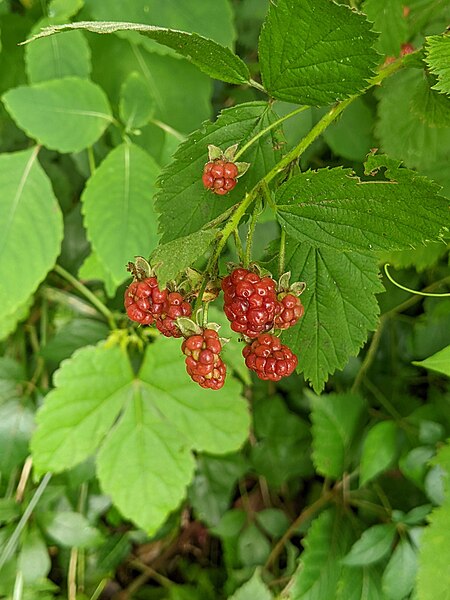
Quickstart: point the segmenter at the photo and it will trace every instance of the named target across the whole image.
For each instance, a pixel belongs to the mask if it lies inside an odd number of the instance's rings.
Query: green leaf
[[[15,331],[19,322],[27,318],[29,314],[31,306],[34,299],[31,295],[24,303],[19,305],[16,309],[9,313],[0,316],[0,340],[6,339],[9,335]]]
[[[301,244],[287,236],[286,251],[286,269],[291,271],[293,281],[305,281],[307,286],[301,298],[305,308],[305,314],[297,325],[283,334],[283,340],[298,355],[299,361],[298,369],[312,384],[317,394],[321,391],[329,373],[344,368],[350,356],[356,355],[367,338],[368,331],[377,328],[379,309],[375,294],[384,290],[379,280],[377,259],[356,253],[337,253],[326,248],[317,249],[306,243]]]
[[[448,533],[450,530],[450,501],[447,499],[446,503],[441,507],[433,512],[430,518],[430,524],[424,531],[421,541],[421,546],[419,556],[419,565],[417,577],[417,590],[419,600],[450,600],[450,570],[447,568],[450,563],[450,546],[448,542]]]
[[[417,559],[416,552],[409,541],[406,539],[402,539],[395,549],[388,563],[383,575],[382,582],[382,587],[383,591],[389,600],[402,600],[407,597],[414,587],[417,570]]]
[[[336,479],[340,478],[351,462],[352,457],[350,450],[354,437],[359,429],[365,409],[365,402],[358,396],[349,394],[331,394],[311,397],[312,414],[311,412],[313,444],[313,460],[317,470],[322,475]]]
[[[113,119],[107,97],[101,88],[88,80],[74,77],[69,77],[26,86],[21,86],[10,90],[3,95],[3,101],[8,111],[18,126],[26,132],[29,136],[48,148],[62,153],[71,152],[78,152],[90,146],[98,140]]]
[[[2,199],[0,203],[0,221],[2,225],[2,237],[0,243],[0,305],[5,316],[15,314],[15,322],[26,316],[30,297],[53,266],[59,253],[63,233],[62,216],[50,182],[37,160],[38,148],[15,153],[0,155],[0,188],[2,192]],[[23,247],[23,240],[26,240],[26,252]]]
[[[346,553],[351,543],[352,537],[352,526],[336,507],[325,511],[315,519],[309,529],[304,543],[305,549],[300,558],[299,570],[294,578],[291,590],[291,600],[321,600],[327,598],[335,598],[337,585],[342,571],[340,560]]]
[[[69,468],[84,460],[93,453],[116,419],[121,408],[131,395],[131,391],[128,387],[133,377],[130,365],[125,354],[117,347],[107,348],[103,346],[80,348],[69,360],[65,361],[55,375],[54,380],[55,388],[46,397],[44,404],[37,414],[38,426],[31,443],[34,465],[38,472],[59,471]]]
[[[425,246],[421,246],[413,249],[409,249],[398,251],[382,252],[380,259],[381,263],[390,263],[397,269],[406,269],[414,266],[417,272],[422,272],[435,265],[439,260],[447,251],[447,246],[444,241],[430,243]]]
[[[422,78],[421,83],[415,91],[410,104],[412,114],[418,117],[420,121],[424,122],[431,127],[444,128],[450,126],[450,98],[443,95],[431,88],[433,80],[430,76]]]
[[[80,29],[100,34],[113,33],[120,31],[130,31],[137,32],[175,50],[179,54],[189,60],[209,76],[229,83],[240,84],[248,82],[250,78],[249,70],[245,63],[229,49],[209,39],[195,33],[191,33],[136,23],[127,23],[86,21],[82,22],[47,27],[27,41],[32,42],[63,31]]]
[[[176,278],[176,276],[192,264],[205,253],[219,234],[218,229],[210,229],[208,230],[200,230],[188,236],[174,240],[156,248],[151,257],[151,262],[155,267],[160,285],[164,285],[169,280]]]
[[[103,540],[99,530],[91,526],[86,518],[81,513],[66,511],[48,513],[43,521],[44,529],[49,536],[59,544],[65,547],[89,548],[99,545]]]
[[[40,353],[45,359],[58,364],[63,360],[70,357],[77,349],[87,345],[93,345],[108,337],[109,329],[106,323],[97,320],[84,318],[73,318],[63,325],[55,334],[43,347]]]
[[[425,51],[426,56],[425,60],[431,71],[433,73],[437,76],[438,80],[433,89],[450,95],[450,37],[447,35],[442,35],[440,36],[431,36],[426,38]]]
[[[422,361],[413,361],[414,365],[418,366],[438,372],[450,377],[450,344],[432,356]]]
[[[270,555],[271,545],[264,533],[259,529],[255,523],[250,523],[241,533],[237,541],[237,547],[238,557],[240,564],[246,567],[253,567],[259,565],[264,565]]]
[[[121,87],[121,95],[119,107],[121,119],[124,124],[127,131],[129,131],[144,126],[150,119],[154,112],[154,99],[150,92],[144,77],[138,72],[131,72]]]
[[[262,29],[259,44],[259,53],[262,77],[264,86],[272,96],[278,99],[309,105],[325,105],[348,97],[364,89],[373,73],[372,69],[377,64],[377,52],[371,47],[377,38],[364,16],[351,10],[347,7],[324,0],[280,0],[275,4],[271,3],[268,15]]]
[[[91,252],[91,254],[85,259],[78,272],[79,279],[86,281],[102,281],[104,285],[107,296],[111,298],[114,297],[117,287],[117,285],[113,279],[108,269],[103,264],[95,252]]]
[[[159,180],[161,191],[157,194],[156,206],[160,214],[160,230],[162,234],[162,241],[167,242],[187,235],[198,230],[243,198],[246,192],[254,186],[280,158],[280,151],[273,149],[278,136],[272,130],[263,136],[246,151],[239,160],[251,163],[250,169],[239,181],[237,186],[225,197],[219,197],[204,188],[201,178],[204,164],[208,161],[208,145],[213,144],[224,149],[238,142],[241,148],[249,140],[276,120],[276,116],[265,102],[253,102],[224,110],[214,123],[204,123],[202,128],[192,134],[178,149],[171,164],[164,169]]]
[[[416,245],[431,239],[437,239],[448,222],[448,201],[438,195],[439,188],[436,184],[412,171],[399,168],[398,162],[384,156],[371,156],[366,163],[366,173],[372,173],[386,165],[388,181],[364,181],[352,176],[351,170],[339,168],[305,172],[292,178],[278,189],[276,196],[278,220],[287,233],[298,241],[305,242],[321,248],[366,252],[371,250],[400,249]]]
[[[100,446],[97,463],[98,476],[102,487],[125,517],[131,518],[141,527],[153,533],[161,526],[167,516],[181,501],[194,470],[193,450],[222,454],[237,450],[246,438],[249,424],[249,417],[245,401],[240,394],[240,385],[230,377],[223,389],[217,392],[199,389],[187,376],[177,340],[163,339],[150,345],[138,376],[134,377],[127,355],[117,347],[86,347],[76,352],[55,374],[55,388],[47,396],[43,407],[38,414],[38,426],[32,445],[34,464],[38,472],[64,470],[82,461]]]
[[[398,453],[397,440],[397,427],[394,421],[385,421],[376,424],[370,429],[364,441],[360,464],[360,484],[363,485],[393,465],[396,459]]]
[[[445,473],[444,483],[446,491],[450,499],[450,439],[447,444],[443,445],[439,450],[436,456],[433,458],[432,463],[440,467]]]
[[[24,405],[23,401],[15,400],[10,400],[0,406],[0,470],[2,477],[8,474],[23,463],[29,452],[28,443],[34,428],[34,415],[33,410],[29,407]]]
[[[84,3],[83,0],[51,0],[48,5],[48,13],[49,17],[54,18],[60,17],[66,19],[68,19],[73,16],[82,8]]]
[[[355,543],[348,554],[344,557],[343,564],[349,566],[357,566],[368,565],[379,561],[383,558],[390,552],[396,533],[396,528],[395,524],[382,524],[380,525],[375,525],[364,531],[361,537]]]
[[[25,51],[26,69],[29,82],[32,84],[50,80],[73,76],[88,79],[91,71],[90,51],[89,46],[82,32],[78,31],[70,31],[51,39],[39,39],[33,44],[26,46]],[[38,22],[32,30],[37,32],[42,28],[55,22],[55,19],[46,18]]]
[[[362,7],[363,12],[367,15],[368,19],[374,23],[373,29],[380,34],[374,47],[384,56],[397,57],[400,53],[402,43],[407,41],[408,35],[407,19],[403,15],[403,0],[365,0]]]
[[[159,168],[154,161],[144,150],[133,144],[123,143],[110,152],[88,181],[82,196],[83,210],[88,237],[98,258],[111,275],[115,284],[119,284],[129,277],[126,271],[127,262],[131,260],[137,255],[147,255],[150,248],[157,245],[156,216],[153,206],[153,197],[155,190],[155,183]]]
[[[376,564],[375,566],[365,566],[360,568],[356,567],[345,567],[342,571],[341,579],[338,584],[336,600],[387,600],[381,589],[381,578],[382,572]]]
[[[375,132],[380,141],[382,150],[390,156],[403,160],[406,166],[410,168],[417,168],[426,174],[430,171],[430,176],[440,182],[443,175],[448,171],[447,166],[448,159],[446,151],[450,144],[450,127],[435,127],[416,114],[413,102],[414,95],[426,84],[423,72],[417,69],[405,69],[394,75],[384,82],[382,87],[377,94],[380,98],[378,105],[378,114],[379,118],[376,124]]]
[[[251,579],[238,589],[228,600],[271,600],[273,597],[267,586],[266,586],[261,577],[260,569],[256,569]]]
[[[18,568],[22,571],[25,583],[28,584],[38,581],[43,578],[47,577],[51,567],[51,562],[47,546],[42,536],[37,528],[33,527],[27,532],[22,545],[18,561]]]

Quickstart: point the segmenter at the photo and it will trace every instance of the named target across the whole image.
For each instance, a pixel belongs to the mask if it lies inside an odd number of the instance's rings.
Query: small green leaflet
[[[243,61],[229,49],[209,39],[197,34],[143,24],[108,22],[85,21],[76,23],[52,26],[43,29],[42,32],[30,38],[26,43],[65,31],[79,29],[101,34],[114,33],[120,31],[130,31],[137,32],[173,49],[178,53],[188,59],[205,73],[212,77],[229,83],[240,84],[249,82],[250,74],[247,67]]]
[[[126,270],[127,263],[133,260],[136,255],[146,255],[151,247],[155,247],[158,241],[157,230],[157,217],[153,204],[153,197],[156,191],[156,179],[160,169],[151,156],[138,146],[130,143],[122,143],[109,153],[88,181],[82,196],[83,210],[88,237],[99,260],[111,276],[116,286],[130,276]]]
[[[3,95],[3,101],[8,111],[18,126],[26,132],[29,136],[48,148],[63,153],[78,152],[90,146],[99,139],[113,119],[107,97],[99,86],[86,79],[75,77],[69,77],[39,83],[29,86],[21,86],[10,90]]]
[[[389,600],[404,600],[408,595],[413,590],[417,573],[417,556],[416,551],[408,539],[402,539],[396,547],[387,565],[382,578],[382,587],[383,591]]]
[[[341,564],[341,560],[350,547],[353,537],[353,528],[349,520],[336,508],[331,508],[321,513],[312,523],[304,542],[305,549],[300,558],[298,571],[294,577],[290,600],[322,600],[335,598],[337,585],[343,568]]]
[[[151,262],[155,269],[157,274],[160,287],[165,284],[168,280],[173,279],[185,269],[191,265],[206,252],[220,232],[216,229],[210,229],[208,230],[201,230],[190,235],[167,243],[158,247],[153,253],[151,257]]]
[[[268,588],[263,581],[261,577],[260,569],[258,568],[253,575],[251,579],[238,589],[228,600],[271,600],[273,596]]]
[[[449,345],[432,356],[422,361],[414,361],[413,364],[427,369],[441,373],[450,377],[450,347]]]
[[[381,589],[381,581],[382,571],[377,564],[363,567],[344,567],[337,588],[336,600],[387,600]]]
[[[97,469],[101,487],[109,494],[122,513],[147,531],[154,533],[172,510],[176,508],[183,498],[194,471],[193,450],[221,454],[236,451],[246,439],[249,425],[249,413],[238,382],[229,376],[224,388],[217,392],[202,389],[189,381],[178,340],[159,339],[148,347],[145,358],[138,375],[134,376],[127,354],[119,348],[102,345],[82,348],[61,365],[55,376],[55,389],[48,394],[37,416],[38,427],[32,441],[33,462],[38,473],[49,471],[59,472],[77,464],[98,450]]]
[[[240,148],[251,138],[264,129],[278,118],[265,102],[252,102],[224,110],[214,123],[205,122],[200,129],[192,133],[186,141],[178,148],[173,160],[163,171],[159,180],[160,189],[156,199],[156,207],[160,215],[160,229],[164,243],[197,231],[236,203],[241,201],[245,195],[276,163],[281,157],[281,151],[275,148],[279,139],[277,131],[272,130],[255,142],[238,160],[251,163],[249,171],[238,181],[238,185],[226,196],[218,196],[205,189],[201,180],[204,165],[208,160],[208,144],[214,144],[224,150],[230,146],[239,142]]]
[[[269,12],[262,29],[259,44],[259,54],[263,83],[268,92],[275,98],[306,105],[325,105],[348,97],[359,92],[367,86],[367,82],[373,75],[373,69],[378,61],[377,53],[372,47],[377,37],[371,30],[371,26],[362,14],[351,11],[348,7],[325,0],[278,0],[270,4]]]
[[[396,459],[398,454],[397,432],[397,426],[394,421],[382,421],[374,425],[369,431],[364,441],[361,457],[360,466],[360,484],[363,485],[391,466],[392,466]]]
[[[307,243],[320,248],[365,252],[373,250],[400,249],[414,246],[439,237],[445,229],[442,224],[448,222],[449,214],[448,201],[439,195],[439,186],[412,171],[399,167],[399,162],[384,156],[370,156],[365,165],[365,174],[373,174],[383,167],[387,167],[386,174],[388,180],[362,181],[348,169],[337,168],[306,172],[292,178],[278,189],[276,196],[278,220],[287,233],[298,241]]]
[[[450,94],[450,35],[443,35],[441,36],[431,36],[426,38],[425,51],[426,56],[425,60],[433,74],[434,73],[437,77],[437,82],[432,88],[446,94]]]
[[[0,187],[2,194],[0,209],[1,234],[0,241],[0,303],[2,314],[16,321],[26,316],[28,310],[30,297],[53,266],[59,253],[63,232],[62,214],[52,188],[50,181],[38,162],[38,148],[32,148],[24,151],[0,155]],[[3,318],[0,322],[0,332],[9,334],[8,323],[2,324]],[[26,246],[27,251],[18,252],[22,243]]]
[[[389,553],[392,547],[396,533],[396,525],[392,523],[375,525],[365,530],[361,536],[352,547],[350,551],[343,560],[344,564],[350,566],[357,566],[368,565],[379,561]]]
[[[297,325],[283,334],[283,340],[297,355],[299,359],[298,371],[304,373],[305,379],[309,380],[317,394],[321,391],[326,380],[335,370],[344,368],[350,356],[355,356],[366,340],[369,331],[375,330],[378,322],[379,308],[375,294],[385,291],[379,280],[377,258],[357,253],[336,252],[326,248],[316,248],[307,243],[300,243],[287,236],[286,251],[286,269],[292,272],[292,281],[304,281],[308,285],[301,298],[306,312]]]
[[[361,425],[365,410],[365,403],[360,397],[353,394],[329,394],[325,396],[312,396],[311,401],[312,411],[311,415],[312,423],[312,446],[313,450],[312,457],[318,473],[329,478],[339,479],[350,466],[352,457],[351,448],[356,434]]]
[[[155,108],[154,104],[155,102],[144,77],[138,72],[132,72],[124,82],[121,88],[119,110],[121,119],[127,131],[141,127],[148,123],[154,112]]]

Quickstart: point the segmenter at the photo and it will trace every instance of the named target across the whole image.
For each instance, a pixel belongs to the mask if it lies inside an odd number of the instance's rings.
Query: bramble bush
[[[450,308],[449,297],[450,89],[450,6],[446,0],[350,0],[342,5],[329,0],[132,0],[13,0],[0,3],[1,64],[0,161],[0,340],[0,597],[20,600],[131,598],[154,600],[450,600]]]

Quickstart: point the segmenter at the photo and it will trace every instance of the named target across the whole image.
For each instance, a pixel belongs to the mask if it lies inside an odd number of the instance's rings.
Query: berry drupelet
[[[223,386],[226,374],[226,367],[220,356],[222,345],[217,332],[211,329],[204,329],[201,334],[193,335],[184,340],[182,346],[182,350],[186,357],[185,362],[187,371],[191,378],[202,387],[217,390]]]

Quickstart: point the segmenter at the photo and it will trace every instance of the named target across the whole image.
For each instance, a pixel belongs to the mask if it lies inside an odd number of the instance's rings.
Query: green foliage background
[[[154,600],[409,600],[450,600],[450,329],[449,274],[450,36],[444,33],[450,18],[449,2],[438,0],[353,0],[338,5],[330,0],[132,0],[3,0],[0,4],[0,512],[0,597],[15,600],[134,598]],[[306,316],[282,337],[299,357],[298,373],[274,386],[253,378],[241,360],[242,344],[229,328],[217,299],[209,312],[230,340],[223,353],[228,369],[227,384],[218,393],[199,389],[186,375],[179,341],[163,339],[152,329],[135,327],[123,312],[123,293],[130,279],[125,266],[136,255],[151,257],[162,283],[192,266],[202,272],[216,257],[223,276],[227,261],[238,261],[232,230],[246,238],[253,203],[261,200],[252,258],[279,277],[281,230],[285,239],[284,268],[307,286],[302,298]],[[231,194],[218,198],[202,187],[201,174],[209,143],[224,148],[237,143],[250,167]],[[381,268],[388,261],[401,285],[437,295],[420,297],[393,285]],[[403,56],[407,42],[415,52]]]

